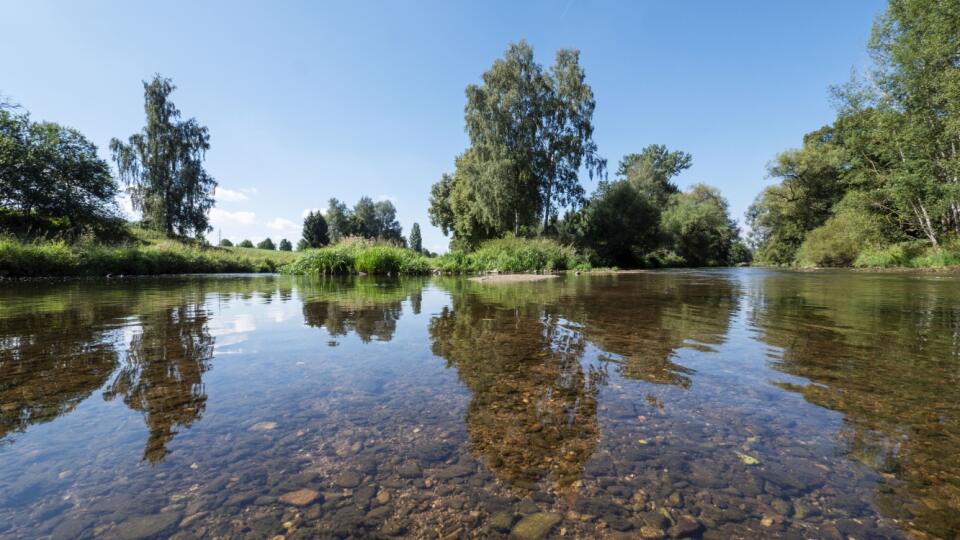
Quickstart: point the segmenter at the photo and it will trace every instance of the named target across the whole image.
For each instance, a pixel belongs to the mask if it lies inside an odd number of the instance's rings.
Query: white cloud
[[[300,217],[306,218],[309,213],[314,212],[321,212],[321,209],[317,208],[305,208],[302,213]]]
[[[242,211],[232,212],[217,208],[213,208],[210,212],[211,221],[215,223],[233,223],[237,224],[250,225],[254,223],[257,215],[253,212]]]
[[[267,223],[267,227],[274,230],[282,232],[285,231],[294,232],[298,230],[297,225],[291,221],[283,218],[276,218],[271,221]]]
[[[220,187],[216,187],[215,194],[216,199],[228,202],[239,202],[246,201],[248,198],[244,192],[240,191],[234,191]],[[246,192],[250,190],[242,190]]]

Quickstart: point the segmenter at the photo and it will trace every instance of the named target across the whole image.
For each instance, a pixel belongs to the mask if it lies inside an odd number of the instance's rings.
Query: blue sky
[[[738,221],[763,185],[768,185],[764,167],[777,152],[800,144],[802,135],[832,120],[827,86],[848,80],[851,69],[869,65],[865,46],[873,20],[886,6],[881,0],[730,1],[588,2],[582,0],[467,2],[60,2],[3,0],[4,30],[0,34],[0,92],[30,111],[36,119],[56,121],[82,130],[106,156],[110,137],[125,138],[143,126],[141,80],[161,72],[179,86],[172,98],[182,111],[209,126],[213,140],[206,167],[222,186],[213,216],[214,233],[233,239],[298,238],[304,209],[325,207],[330,196],[353,204],[361,195],[392,199],[406,235],[413,221],[421,224],[426,248],[444,251],[448,241],[427,219],[428,190],[468,144],[463,128],[464,86],[476,81],[511,41],[527,39],[541,64],[549,65],[557,48],[577,48],[596,98],[595,139],[613,171],[622,156],[655,142],[692,153],[694,166],[678,179],[681,187],[702,181],[720,187]],[[596,185],[584,176],[588,193]]]

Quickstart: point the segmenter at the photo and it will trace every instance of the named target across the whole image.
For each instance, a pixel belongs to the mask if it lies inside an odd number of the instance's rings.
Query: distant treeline
[[[757,259],[769,264],[821,266],[939,266],[960,264],[960,55],[960,3],[955,0],[892,0],[885,14],[875,24],[868,48],[875,63],[866,76],[832,89],[839,112],[834,122],[804,136],[802,147],[780,153],[769,167],[769,175],[780,182],[763,190],[747,213]]]

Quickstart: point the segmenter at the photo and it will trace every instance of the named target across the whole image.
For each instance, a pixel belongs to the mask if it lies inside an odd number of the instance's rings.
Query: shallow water
[[[804,273],[742,269],[567,277],[543,282],[502,285],[472,283],[462,279],[314,280],[272,276],[190,277],[0,285],[0,538],[289,537],[496,537],[532,535],[627,538],[669,536],[839,538],[958,537],[960,527],[960,279],[950,276],[832,272]]]

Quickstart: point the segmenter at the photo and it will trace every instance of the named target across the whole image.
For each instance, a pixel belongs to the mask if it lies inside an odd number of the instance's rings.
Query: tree
[[[378,227],[376,211],[376,207],[372,199],[368,196],[364,196],[354,205],[351,216],[351,234],[367,238],[376,238],[378,234]]]
[[[271,251],[276,250],[276,247],[272,240],[268,237],[257,244],[256,246],[258,249],[271,250]]]
[[[402,240],[402,228],[396,218],[396,209],[393,203],[388,200],[377,201],[374,206],[375,228],[375,233],[374,238],[400,243]]]
[[[353,234],[352,223],[352,214],[345,204],[335,198],[331,198],[328,203],[328,207],[325,218],[328,225],[328,234],[330,243],[335,244],[339,242],[343,237]]]
[[[443,175],[440,183],[431,190],[431,222],[454,234],[454,242],[469,247],[483,240],[511,232],[515,234],[535,232],[539,218],[546,227],[558,207],[580,204],[584,197],[577,173],[584,167],[591,177],[603,174],[606,162],[599,156],[592,135],[593,94],[579,65],[579,52],[569,50],[558,50],[555,65],[547,72],[534,61],[532,48],[525,42],[510,45],[502,59],[498,59],[484,75],[482,85],[469,85],[466,90],[465,123],[471,146],[456,159],[454,175]]]
[[[624,179],[608,183],[602,183],[585,209],[586,245],[596,252],[599,262],[603,264],[633,267],[642,264],[643,256],[657,248],[660,213],[658,208],[647,195],[641,192]],[[565,221],[572,219],[568,216]]]
[[[296,248],[297,251],[303,251],[310,248],[310,246],[305,239],[301,238],[298,242]]]
[[[150,82],[144,82],[146,125],[141,132],[130,136],[126,144],[116,138],[111,140],[110,146],[120,177],[127,184],[134,208],[142,213],[144,225],[169,235],[202,237],[209,229],[208,213],[214,204],[213,193],[217,183],[203,168],[205,153],[209,148],[210,133],[194,119],[181,120],[181,113],[168,98],[175,88],[171,80],[158,75]]]
[[[243,239],[238,245],[238,247],[247,248],[254,248],[254,244],[248,239]]]
[[[115,196],[119,188],[110,173],[108,164],[97,156],[97,147],[76,130],[48,122],[32,122],[26,113],[16,114],[12,108],[0,108],[0,207],[26,216],[37,215],[45,217],[68,218],[72,225],[96,224],[116,218]]]
[[[279,245],[279,251],[288,251],[286,252],[292,251],[293,247],[290,241],[285,238],[280,240]]]
[[[219,246],[222,247],[233,247],[233,244],[229,239],[225,238],[219,242]]]
[[[781,179],[779,184],[765,188],[748,210],[747,218],[751,228],[751,236],[758,252],[758,258],[764,262],[776,264],[791,264],[806,234],[820,226],[832,215],[834,205],[838,203],[849,188],[844,174],[848,167],[844,155],[845,151],[834,142],[834,130],[829,126],[805,135],[803,146],[799,149],[782,152],[768,168],[768,176]]]
[[[712,266],[729,264],[731,248],[738,238],[737,226],[729,216],[728,204],[717,189],[703,184],[696,184],[688,191],[673,196],[669,207],[662,214],[662,229],[669,239],[670,247],[691,266]]]
[[[409,248],[418,253],[422,252],[422,241],[420,229],[419,224],[415,222],[412,226],[411,231],[409,237]]]
[[[322,247],[330,243],[327,221],[319,211],[310,211],[304,219],[302,234],[303,240],[307,247],[314,248]]]
[[[625,179],[632,183],[636,189],[645,194],[661,208],[665,205],[671,196],[680,192],[671,179],[692,165],[692,155],[681,151],[669,151],[665,145],[654,144],[643,148],[639,154],[629,154],[623,157],[618,167],[617,174],[620,178]]]

